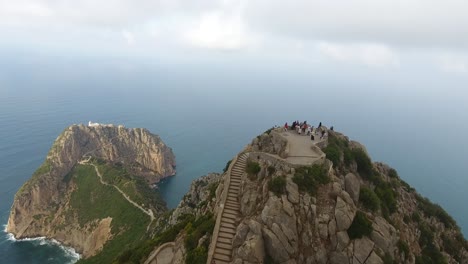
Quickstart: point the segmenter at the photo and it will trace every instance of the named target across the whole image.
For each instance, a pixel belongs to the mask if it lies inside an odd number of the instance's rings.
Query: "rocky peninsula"
[[[118,251],[125,245],[134,243],[144,238],[146,233],[155,223],[155,218],[166,210],[165,204],[149,186],[161,179],[175,174],[175,158],[171,148],[167,147],[159,137],[142,128],[129,129],[123,126],[93,124],[91,125],[73,125],[65,129],[54,142],[44,162],[20,189],[15,196],[8,221],[7,230],[17,238],[36,237],[43,236],[57,240],[76,249],[86,259],[94,256],[101,258],[101,251]]]
[[[254,263],[307,264],[328,264],[447,263],[468,263],[468,245],[455,221],[442,208],[423,197],[399,177],[397,171],[382,162],[372,162],[364,146],[335,131],[328,130],[326,138],[311,140],[309,136],[299,135],[294,131],[279,128],[269,130],[256,138],[228,163],[223,174],[212,174],[194,181],[190,190],[166,222],[165,232],[146,242],[154,247],[152,254],[150,248],[136,247],[130,255],[145,263],[225,263],[248,264]],[[122,258],[117,263],[125,263],[126,258]]]

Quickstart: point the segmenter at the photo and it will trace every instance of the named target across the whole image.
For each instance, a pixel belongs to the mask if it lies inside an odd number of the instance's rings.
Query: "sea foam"
[[[49,239],[45,237],[38,237],[30,238],[16,239],[12,233],[8,233],[7,230],[7,226],[5,223],[4,228],[4,232],[6,233],[7,239],[8,240],[12,242],[29,242],[38,241],[39,245],[44,246],[51,245],[59,247],[65,254],[65,255],[71,259],[69,263],[73,263],[77,262],[80,258],[80,254],[76,252],[74,248],[64,246],[58,241],[54,239]]]

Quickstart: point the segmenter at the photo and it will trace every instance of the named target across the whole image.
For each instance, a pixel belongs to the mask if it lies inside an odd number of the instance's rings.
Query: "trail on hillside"
[[[95,164],[89,163],[89,161],[91,157],[89,157],[88,160],[80,161],[79,164],[86,165],[90,165],[94,167],[97,175],[99,177],[101,184],[114,187],[119,193],[121,193],[124,198],[130,203],[134,206],[141,210],[143,212],[150,217],[151,221],[149,225],[148,224],[148,228],[155,219],[155,217],[152,210],[150,209],[145,209],[141,206],[135,202],[124,192],[117,186],[112,184],[110,184],[104,181],[100,172],[98,168]]]

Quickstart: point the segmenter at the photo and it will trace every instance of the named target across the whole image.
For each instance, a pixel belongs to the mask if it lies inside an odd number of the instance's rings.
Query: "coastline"
[[[3,230],[6,235],[6,240],[7,240],[12,243],[25,242],[31,242],[36,243],[41,246],[54,246],[58,247],[63,251],[66,256],[71,258],[72,260],[68,263],[72,264],[77,262],[81,257],[81,255],[73,248],[65,246],[63,244],[56,240],[45,237],[38,237],[30,238],[16,239],[12,233],[7,232],[7,224],[4,224],[4,228]]]

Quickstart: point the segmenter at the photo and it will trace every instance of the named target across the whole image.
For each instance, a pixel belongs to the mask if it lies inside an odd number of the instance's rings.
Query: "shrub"
[[[443,208],[436,204],[432,203],[429,199],[425,198],[420,197],[422,196],[417,195],[416,197],[418,201],[418,208],[428,217],[434,217],[436,218],[443,223],[448,228],[457,226],[455,221]]]
[[[415,211],[412,213],[412,214],[411,218],[413,222],[419,223],[421,221],[421,217],[419,213]]]
[[[232,162],[232,160],[229,160],[226,164],[224,169],[223,170],[224,173],[228,171],[226,170],[228,170],[230,165]]]
[[[351,225],[347,231],[348,234],[350,239],[362,238],[364,236],[368,236],[372,233],[373,229],[372,227],[372,223],[363,212],[359,211],[358,211],[355,216]]]
[[[286,184],[286,180],[284,177],[280,176],[273,178],[269,183],[269,190],[276,194],[278,196],[279,196],[285,193]]]
[[[352,150],[351,149],[352,155],[357,165],[357,169],[361,176],[366,179],[371,179],[373,175],[373,167],[370,159],[367,155],[362,149],[357,148]]]
[[[329,178],[328,176],[327,169],[322,165],[313,165],[311,166],[307,166],[298,168],[293,178],[293,180],[298,186],[301,191],[306,191],[313,195],[314,195],[319,184],[325,184],[329,182]]]
[[[392,187],[387,183],[381,183],[375,188],[375,192],[376,194],[379,198],[381,202],[381,205],[387,209],[390,214],[394,213],[396,211],[397,207],[397,203],[395,198],[396,194]]]
[[[335,167],[340,165],[341,152],[337,145],[331,144],[330,144],[323,150],[326,155],[326,158],[330,160],[333,164]]]
[[[405,257],[406,260],[409,256],[409,245],[408,247],[407,243],[400,239],[397,243],[397,246],[400,253],[404,253]]]
[[[208,187],[209,193],[208,200],[210,200],[215,197],[216,193],[216,190],[219,184],[219,182],[215,183],[211,183]]]
[[[259,164],[259,163],[252,161],[248,161],[247,164],[246,168],[246,172],[250,175],[256,175],[260,172],[261,168]]]
[[[370,210],[373,212],[377,211],[380,207],[380,201],[378,197],[371,189],[364,187],[362,187],[360,191],[359,200],[363,205],[366,209]]]
[[[269,176],[273,175],[276,171],[276,168],[273,166],[269,166],[267,169]]]
[[[392,178],[398,178],[398,174],[396,170],[392,168],[391,168],[388,173],[388,176]]]
[[[393,264],[394,262],[393,258],[392,257],[389,253],[385,253],[385,254],[382,259],[384,264]]]

